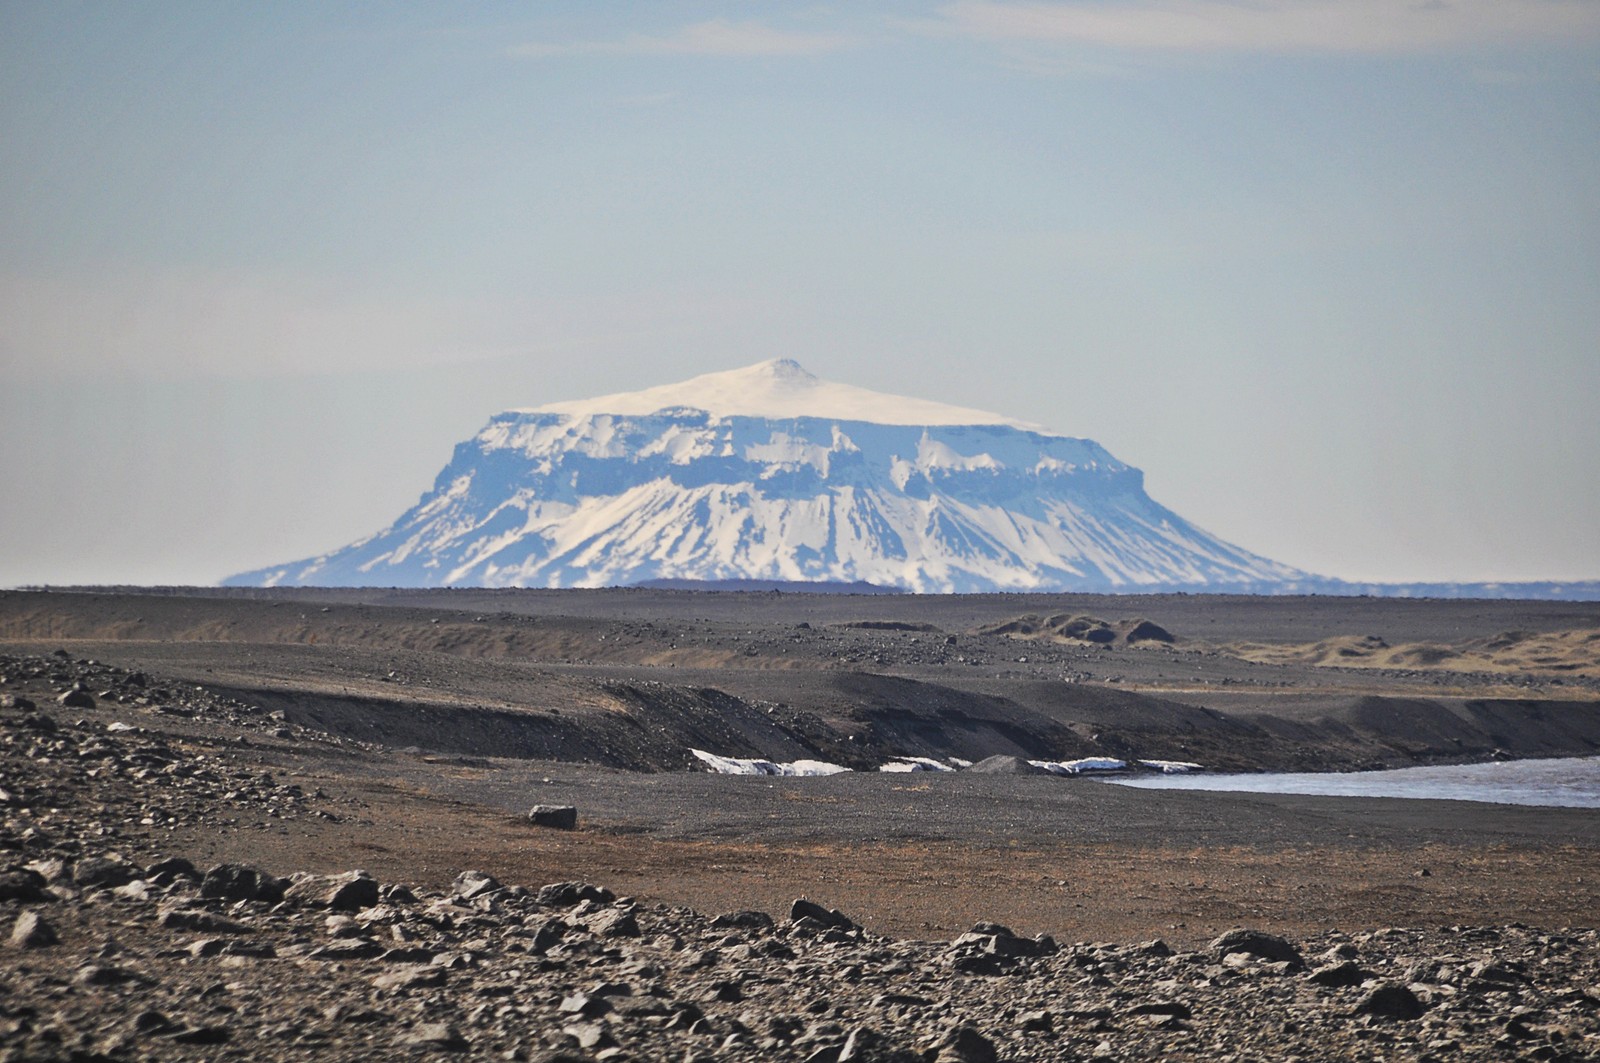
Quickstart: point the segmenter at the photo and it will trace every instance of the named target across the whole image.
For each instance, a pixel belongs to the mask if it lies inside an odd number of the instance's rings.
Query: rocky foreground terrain
[[[0,1060],[501,1058],[559,1060],[800,1060],[1333,1059],[1600,1059],[1600,935],[1595,930],[1453,925],[1319,931],[1292,939],[1247,928],[1201,943],[1054,940],[983,922],[941,940],[901,940],[870,933],[832,907],[823,887],[779,911],[703,911],[616,896],[601,883],[504,882],[470,867],[433,886],[346,868],[294,866],[295,838],[373,814],[360,800],[265,774],[255,753],[270,743],[337,749],[349,741],[300,727],[243,700],[62,654],[0,658],[0,955]],[[236,836],[234,849],[271,856],[207,865],[182,851],[198,828]]]

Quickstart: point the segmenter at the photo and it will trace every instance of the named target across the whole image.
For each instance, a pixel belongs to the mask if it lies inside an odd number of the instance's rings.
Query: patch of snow
[[[974,455],[961,454],[947,443],[934,440],[925,433],[918,445],[917,465],[920,470],[938,469],[967,471],[980,470],[999,470],[1005,467],[987,452]]]
[[[1197,763],[1160,760],[1137,760],[1139,766],[1166,774],[1180,774],[1204,771],[1203,766]]]
[[[717,774],[795,777],[821,777],[847,772],[851,769],[835,764],[814,760],[803,759],[785,763],[780,763],[758,758],[737,758],[723,757],[691,747],[690,753],[708,766],[709,770]]]
[[[952,766],[941,761],[929,758],[902,756],[880,766],[877,771],[887,773],[918,772],[950,772],[955,770]]]
[[[1068,761],[1029,760],[1028,764],[1058,775],[1074,775],[1090,772],[1126,770],[1127,766],[1125,761],[1113,758],[1099,757],[1091,757]]]
[[[890,395],[858,387],[821,380],[790,359],[774,359],[736,370],[705,374],[679,383],[586,399],[548,403],[524,411],[582,416],[599,414],[644,415],[675,408],[701,409],[715,416],[745,416],[775,418],[813,417],[903,425],[1004,425],[1047,434],[1055,434],[1040,426],[984,411],[915,398]]]

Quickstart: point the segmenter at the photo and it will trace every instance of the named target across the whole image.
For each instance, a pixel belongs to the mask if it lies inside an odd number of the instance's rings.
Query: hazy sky
[[[1212,532],[1282,562],[1352,580],[1600,578],[1600,0],[1142,0],[813,6],[755,3],[254,4],[0,2],[0,583],[198,582],[331,549],[384,527],[429,486],[453,448],[501,409],[652,385],[784,356],[824,378],[1006,413],[1094,439],[1145,472],[1151,495]]]

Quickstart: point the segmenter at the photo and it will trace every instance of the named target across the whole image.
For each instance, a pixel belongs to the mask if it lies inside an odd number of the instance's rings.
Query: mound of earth
[[[976,628],[974,634],[1004,636],[1015,639],[1032,640],[1042,639],[1086,643],[1102,646],[1125,646],[1148,642],[1173,644],[1176,640],[1171,632],[1147,619],[1135,618],[1110,622],[1091,615],[1059,613],[1048,616],[1029,614]]]
[[[1549,676],[1567,678],[1600,678],[1600,629],[1586,628],[1539,632],[1513,631],[1449,642],[1390,642],[1378,635],[1343,635],[1307,643],[1229,643],[1218,648],[1245,661],[1270,664],[1302,664],[1311,666],[1380,669],[1431,669],[1513,676]]]

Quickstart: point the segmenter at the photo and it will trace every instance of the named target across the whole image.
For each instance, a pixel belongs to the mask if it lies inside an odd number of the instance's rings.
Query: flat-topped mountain
[[[776,360],[661,387],[500,413],[455,452],[429,492],[387,529],[329,554],[234,576],[234,585],[339,585],[595,587],[659,580],[861,582],[919,592],[1066,590],[1257,589],[1306,579],[1305,574],[1222,541],[1153,501],[1144,491],[1142,474],[1095,443],[994,414],[820,380],[791,360]]]

